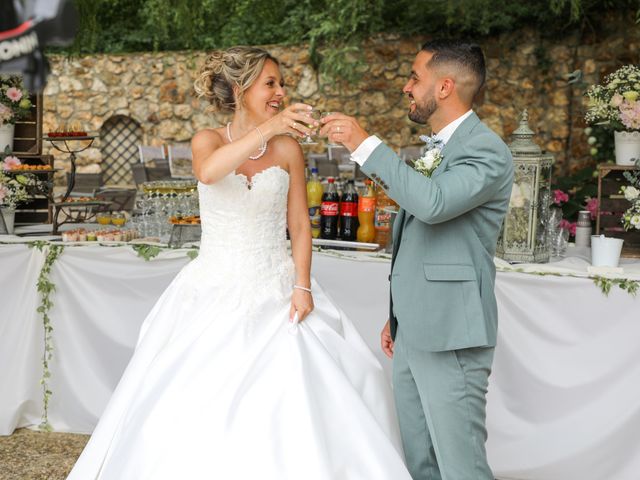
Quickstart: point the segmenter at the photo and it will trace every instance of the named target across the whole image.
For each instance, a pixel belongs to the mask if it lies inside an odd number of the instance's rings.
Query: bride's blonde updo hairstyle
[[[266,51],[259,48],[246,46],[238,46],[223,50],[216,50],[209,54],[199,72],[198,77],[193,84],[198,97],[205,97],[211,104],[211,109],[226,112],[234,112],[237,107],[236,101],[241,105],[243,95],[259,76],[266,60],[271,60],[279,65],[279,61]],[[238,94],[236,99],[233,87],[237,87]]]

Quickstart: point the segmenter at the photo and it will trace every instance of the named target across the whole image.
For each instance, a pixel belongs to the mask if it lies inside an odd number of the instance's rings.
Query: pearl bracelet
[[[294,285],[293,289],[299,289],[310,293],[313,291],[309,288],[308,288],[298,285]]]

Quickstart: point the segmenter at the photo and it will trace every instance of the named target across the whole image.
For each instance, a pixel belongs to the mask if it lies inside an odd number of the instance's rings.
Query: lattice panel
[[[102,156],[102,168],[105,184],[109,185],[120,184],[133,184],[134,182],[130,165],[139,162],[138,145],[142,143],[142,127],[133,119],[122,114],[108,119],[101,128],[100,137]]]

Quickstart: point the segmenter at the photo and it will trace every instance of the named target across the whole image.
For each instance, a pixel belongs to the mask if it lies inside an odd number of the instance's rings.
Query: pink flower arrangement
[[[629,101],[625,100],[619,107],[620,113],[620,119],[624,126],[631,130],[640,130],[640,101]]]
[[[575,236],[576,230],[577,225],[576,222],[570,222],[566,219],[562,219],[558,225],[560,229],[567,229],[569,232],[571,236]]]
[[[585,116],[586,122],[590,124],[607,125],[613,130],[640,131],[640,67],[633,65],[625,65],[606,77],[601,85],[592,85],[585,94],[588,100],[587,110]]]
[[[9,170],[13,167],[21,164],[21,162],[17,157],[13,156],[7,156],[2,163],[2,169],[5,170]]]
[[[14,124],[16,120],[27,117],[31,110],[32,105],[27,92],[24,88],[21,77],[17,76],[0,76],[0,126],[7,124]]]
[[[558,205],[559,206],[565,203],[569,200],[569,195],[561,190],[558,189],[553,191],[554,199],[554,204]]]
[[[595,219],[597,215],[598,204],[598,200],[597,198],[587,197],[586,200],[585,209],[589,211],[590,212],[591,220]]]
[[[11,101],[15,102],[19,102],[23,96],[23,92],[15,87],[11,87],[6,90],[6,95]]]

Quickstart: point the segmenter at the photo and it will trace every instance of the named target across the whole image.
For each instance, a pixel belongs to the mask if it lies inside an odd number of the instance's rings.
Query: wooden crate
[[[598,165],[598,205],[596,225],[596,234],[604,234],[611,237],[624,239],[622,256],[640,257],[640,230],[625,231],[621,222],[621,218],[624,212],[629,208],[630,204],[620,192],[621,187],[629,184],[622,174],[626,171],[635,170],[635,166],[623,166],[608,164]]]
[[[18,205],[15,216],[15,225],[27,225],[45,223],[51,223],[53,218],[52,193],[50,190],[47,195],[37,195],[32,197],[28,202]],[[48,165],[53,168],[54,157],[51,155],[17,155],[23,164],[39,165],[41,164]],[[36,171],[30,171],[27,173],[32,173],[37,175],[43,180],[49,181],[53,185],[53,173],[39,173]]]
[[[29,117],[15,122],[15,128],[13,154],[18,156],[23,155],[40,155],[42,152],[42,129],[43,107],[43,97],[41,93],[36,95],[30,95],[30,99],[32,103],[31,111]]]

